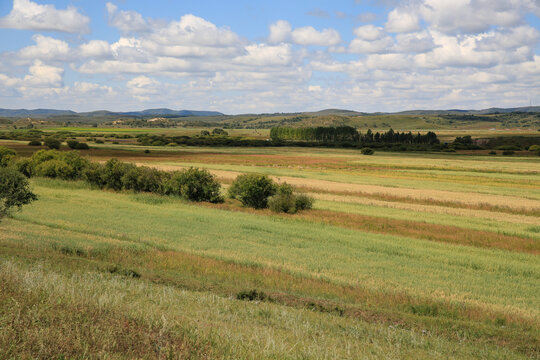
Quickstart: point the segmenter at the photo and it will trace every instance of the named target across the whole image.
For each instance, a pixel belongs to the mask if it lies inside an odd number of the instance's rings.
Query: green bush
[[[104,184],[104,187],[118,191],[123,189],[124,187],[122,179],[127,173],[131,171],[136,167],[134,164],[126,163],[122,162],[114,158],[107,161],[103,167],[101,176]]]
[[[123,188],[127,190],[133,190],[137,192],[144,192],[163,193],[164,191],[163,187],[165,174],[162,172],[154,168],[144,167],[132,167],[126,172],[122,178]]]
[[[53,178],[68,179],[74,179],[75,171],[72,166],[61,160],[51,159],[39,164],[35,169],[35,175]]]
[[[205,169],[190,168],[185,170],[173,173],[167,181],[165,193],[171,195],[177,195],[191,201],[206,201],[214,203],[222,202],[223,198],[220,191],[221,187],[215,178],[215,176],[211,174]]]
[[[513,155],[514,153],[514,151],[512,150],[504,150],[502,153],[502,155]]]
[[[272,196],[268,199],[268,206],[272,211],[277,212],[292,213],[296,213],[296,208],[295,197],[293,193],[293,189],[291,185],[285,183],[277,186],[276,195]]]
[[[497,152],[493,150],[488,153],[490,155],[497,155]]]
[[[269,198],[268,202],[268,206],[272,211],[280,213],[281,212],[293,214],[301,210],[311,209],[313,204],[313,199],[305,194],[295,194],[291,185],[285,183],[278,186],[276,195]]]
[[[90,161],[88,159],[81,157],[79,153],[74,151],[61,152],[56,150],[40,150],[32,155],[30,162],[31,170],[28,172],[32,175],[52,177],[57,177],[65,179],[78,179],[82,177],[84,169],[90,165]],[[59,161],[65,164],[65,166],[60,166],[59,164],[43,166],[40,165],[51,160]],[[70,172],[66,172],[68,168],[72,168]],[[70,174],[69,177],[66,177],[68,173]],[[56,170],[60,171],[59,174]]]
[[[23,174],[12,168],[0,168],[0,219],[7,215],[12,208],[19,208],[23,205],[28,204],[37,199],[37,196],[30,190],[28,181]]]
[[[363,155],[372,155],[374,154],[374,150],[370,148],[366,147],[360,150]]]
[[[88,144],[86,143],[79,142],[76,146],[75,149],[80,150],[88,150],[89,148]]]
[[[304,194],[297,194],[296,196],[295,203],[296,209],[297,211],[301,210],[305,210],[312,209],[313,205],[314,199]]]
[[[42,145],[41,141],[37,140],[33,139],[35,140],[31,140],[28,144],[28,146],[40,146]]]
[[[95,142],[97,144],[104,144],[104,141],[100,139],[96,139]]]
[[[14,161],[13,160],[11,166],[18,171],[27,177],[31,177],[33,173],[33,169],[31,160],[26,158],[19,158]]]
[[[50,148],[51,149],[60,149],[61,144],[60,140],[57,139],[52,137],[49,137],[44,139],[44,145]]]
[[[8,166],[10,162],[14,159],[16,155],[15,151],[6,147],[0,146],[0,167],[4,167]]]
[[[240,175],[234,180],[229,189],[228,193],[231,198],[240,200],[245,205],[256,209],[265,208],[268,206],[268,198],[276,193],[276,186],[270,178],[266,175],[248,174]]]
[[[76,149],[79,143],[77,140],[68,140],[67,143],[68,147],[72,149]]]
[[[85,168],[82,174],[83,179],[92,185],[100,188],[104,188],[106,184],[103,176],[104,170],[104,166],[98,163],[90,163],[88,167]]]

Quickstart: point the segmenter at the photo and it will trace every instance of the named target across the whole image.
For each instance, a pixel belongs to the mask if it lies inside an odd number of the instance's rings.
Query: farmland
[[[261,173],[288,184],[316,199],[313,209],[292,215],[245,208],[233,199],[221,204],[194,204],[178,198],[152,194],[98,190],[81,181],[32,178],[30,183],[39,200],[0,222],[0,348],[10,357],[76,357],[83,353],[92,357],[127,358],[139,357],[321,359],[348,358],[536,358],[540,356],[540,260],[540,158],[536,156],[489,156],[481,154],[411,153],[379,152],[367,157],[357,150],[283,147],[277,148],[165,147],[128,144],[95,144],[80,153],[97,163],[113,158],[170,171],[194,166],[211,170],[225,190],[240,173]],[[0,145],[11,147],[24,157],[36,151],[22,142],[4,140]]]

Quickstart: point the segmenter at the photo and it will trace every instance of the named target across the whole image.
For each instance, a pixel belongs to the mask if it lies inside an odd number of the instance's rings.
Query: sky
[[[214,0],[143,0],[0,0],[0,108],[49,108],[88,111],[98,110],[127,111],[166,107],[171,109],[214,110],[230,114],[314,111],[329,108],[337,108],[368,112],[388,112],[417,109],[475,109],[540,105],[540,0],[335,0],[331,1],[311,0]]]

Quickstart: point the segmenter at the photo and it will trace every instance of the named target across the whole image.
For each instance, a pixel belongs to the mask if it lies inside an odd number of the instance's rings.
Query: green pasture
[[[31,223],[54,229],[58,228],[88,235],[89,241],[74,244],[70,238],[56,240],[75,246],[90,246],[93,236],[112,238],[117,243],[136,248],[152,248],[184,251],[233,261],[277,268],[294,273],[326,279],[332,282],[361,286],[378,291],[402,291],[416,296],[440,298],[465,303],[481,304],[489,308],[527,314],[536,317],[540,308],[537,287],[540,276],[540,265],[537,256],[500,251],[457,246],[395,236],[371,234],[307,221],[217,210],[184,203],[179,201],[154,205],[139,201],[128,194],[120,194],[82,188],[66,188],[49,180],[32,181],[41,200],[15,214],[13,221],[19,222],[22,230]]]

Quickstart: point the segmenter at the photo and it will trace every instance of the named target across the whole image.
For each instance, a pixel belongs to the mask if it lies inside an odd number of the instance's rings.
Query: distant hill
[[[73,111],[69,110],[42,109],[35,109],[31,110],[23,109],[17,109],[13,110],[7,109],[0,109],[0,116],[7,117],[44,117],[62,115],[76,115],[77,113]]]
[[[114,116],[155,116],[159,115],[174,116],[221,116],[225,114],[213,111],[176,110],[174,110],[163,108],[159,109],[149,109],[141,111],[125,112],[113,112],[104,110],[89,112],[83,112],[79,113],[69,110],[41,109],[32,109],[34,110],[20,109],[13,110],[7,109],[0,109],[0,116],[5,117],[25,117],[44,118],[52,116],[78,115],[82,116],[91,117]]]
[[[464,110],[460,109],[438,110],[415,110],[405,111],[394,113],[388,113],[386,114],[409,115],[481,115],[501,113],[507,113],[520,112],[533,113],[540,112],[540,106],[526,106],[528,107],[505,108],[493,108],[478,110]]]

